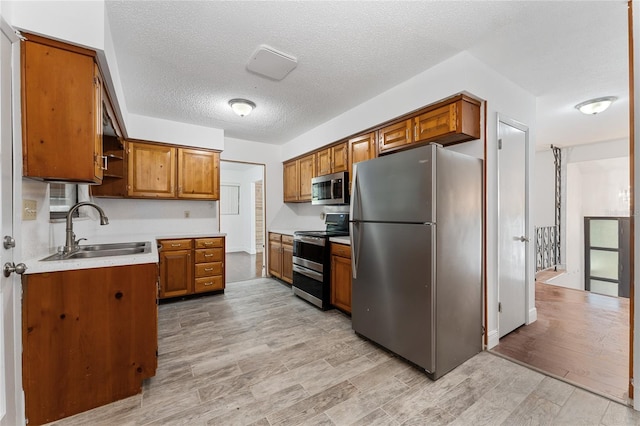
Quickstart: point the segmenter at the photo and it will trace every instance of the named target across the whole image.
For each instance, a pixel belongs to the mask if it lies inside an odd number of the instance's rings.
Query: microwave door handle
[[[330,185],[330,199],[333,200],[334,200],[334,179],[330,179],[329,181]]]

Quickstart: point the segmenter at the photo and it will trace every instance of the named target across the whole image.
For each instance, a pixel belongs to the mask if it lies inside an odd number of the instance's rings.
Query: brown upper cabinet
[[[412,122],[411,118],[406,120],[384,127],[379,130],[379,152],[381,153],[401,148],[413,142]]]
[[[171,198],[175,197],[176,167],[176,155],[177,149],[173,146],[135,142],[128,142],[128,195],[132,197]]]
[[[300,158],[283,163],[283,188],[284,202],[305,202],[311,200],[311,179],[316,176],[316,154],[313,153]]]
[[[195,149],[178,148],[178,198],[201,199],[219,199],[219,153],[212,151],[206,151]]]
[[[316,152],[317,164],[316,170],[317,170],[316,176],[320,176],[345,171],[348,169],[348,157],[347,148],[348,150],[347,142],[343,142],[338,144]]]
[[[21,70],[23,153],[23,176],[52,181],[98,184],[102,182],[104,161],[102,151],[102,79],[93,51],[28,34],[21,44]]]
[[[298,202],[299,180],[299,164],[297,160],[291,160],[283,164],[283,186],[284,202]]]
[[[349,139],[348,143],[349,155],[349,179],[351,184],[353,173],[353,164],[375,158],[376,154],[375,146],[376,134],[375,132],[372,132],[362,135]],[[350,183],[349,187],[351,187]]]
[[[210,150],[181,147],[172,145],[138,141],[125,141],[126,149],[121,152],[126,158],[121,166],[127,170],[122,172],[123,178],[115,173],[117,162],[111,160],[108,164],[114,164],[103,185],[92,187],[92,195],[106,197],[215,200],[219,200],[219,152]],[[112,139],[105,138],[105,151],[109,156],[112,151],[107,149],[115,144]],[[120,151],[116,150],[114,155],[119,156]]]
[[[415,133],[414,137],[416,142],[423,142],[436,141],[444,145],[448,145],[480,138],[480,103],[467,97],[464,97],[452,103],[447,104],[421,114],[414,118]]]

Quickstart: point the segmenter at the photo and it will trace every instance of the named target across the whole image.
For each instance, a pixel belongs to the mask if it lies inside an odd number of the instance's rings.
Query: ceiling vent
[[[297,59],[266,46],[260,46],[256,52],[252,56],[247,66],[248,71],[264,76],[273,80],[279,81],[286,77],[297,65]]]

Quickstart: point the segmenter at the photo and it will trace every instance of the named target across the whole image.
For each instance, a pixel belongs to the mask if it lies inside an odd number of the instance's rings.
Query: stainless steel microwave
[[[320,176],[313,178],[311,183],[312,189],[312,198],[311,203],[314,205],[332,205],[349,204],[349,176],[348,172],[341,172],[332,174]]]

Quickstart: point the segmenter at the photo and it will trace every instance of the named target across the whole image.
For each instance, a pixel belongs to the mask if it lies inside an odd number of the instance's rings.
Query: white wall
[[[8,3],[9,15],[7,20],[15,29],[23,29],[27,32],[45,36],[62,41],[69,41],[81,46],[96,50],[104,48],[104,34],[105,10],[103,1],[2,1]]]
[[[497,113],[522,122],[530,128],[529,169],[533,170],[536,118],[536,105],[534,96],[513,83],[468,53],[463,52],[431,68],[290,141],[283,146],[283,159],[291,158],[345,137],[410,111],[460,92],[467,92],[487,101],[487,138],[486,142],[487,152],[486,162],[487,174],[487,299],[489,348],[498,343],[497,286]],[[535,269],[534,250],[530,248],[528,256],[529,305],[528,322],[534,321],[536,317],[533,282]],[[484,134],[481,139],[452,147],[452,149],[482,158],[484,150]],[[526,234],[534,236],[532,219]],[[528,202],[529,214],[532,218],[532,202]]]
[[[552,226],[555,224],[555,169],[553,152],[550,149],[542,151],[538,151],[535,153],[534,192],[533,204],[534,202],[533,221],[535,227]]]
[[[183,123],[129,113],[128,115],[126,132],[129,138],[138,139],[211,149],[224,150],[224,131],[219,129]]]
[[[267,230],[272,227],[272,223],[278,212],[283,206],[283,174],[281,152],[282,147],[258,142],[229,138],[225,138],[225,149],[221,154],[221,160],[237,161],[251,163],[260,164],[265,166],[265,180],[264,184],[266,224]]]

